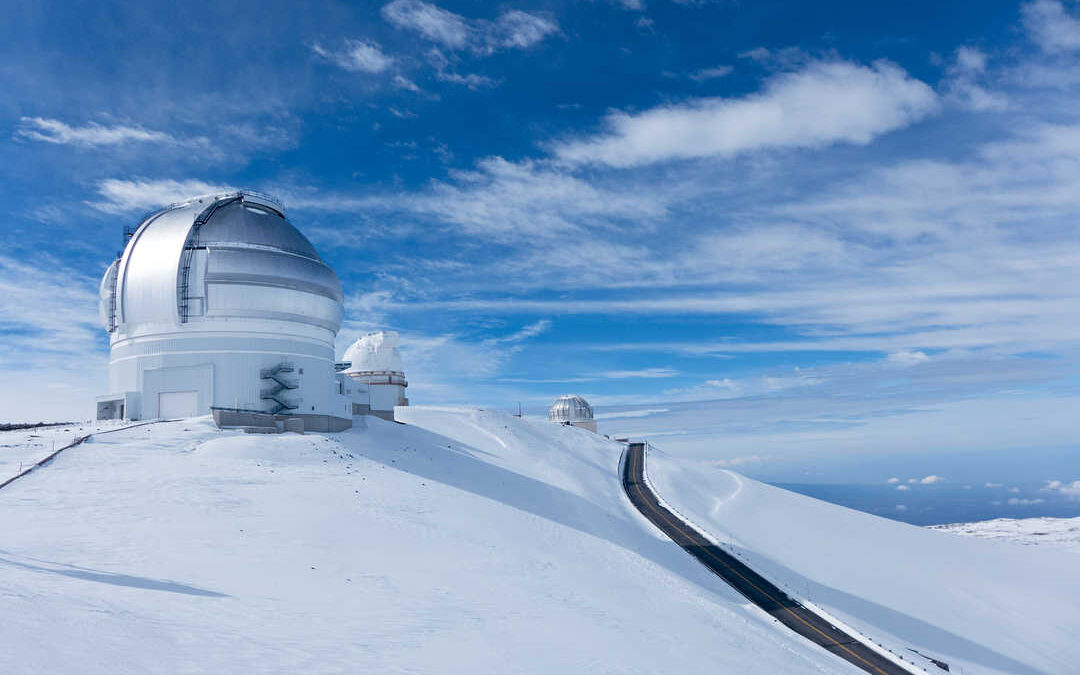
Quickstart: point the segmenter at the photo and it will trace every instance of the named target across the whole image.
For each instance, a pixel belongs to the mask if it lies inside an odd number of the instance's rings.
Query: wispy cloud
[[[680,375],[680,372],[671,368],[666,368],[654,367],[650,368],[631,370],[621,370],[605,371],[598,374],[601,377],[607,379],[654,379],[674,377]]]
[[[422,93],[422,89],[412,80],[401,75],[395,75],[392,80],[395,87],[415,93]]]
[[[922,119],[938,108],[937,96],[930,87],[889,62],[880,61],[868,66],[836,60],[811,62],[797,71],[778,74],[766,81],[763,92],[741,98],[709,98],[655,108],[641,113],[615,113],[607,118],[608,132],[595,137],[566,141],[556,145],[554,151],[559,158],[572,163],[594,163],[626,168],[669,160],[711,157],[730,157],[760,149],[821,147],[835,143],[865,144],[880,135]]]
[[[1008,97],[1001,92],[988,89],[982,81],[987,71],[988,56],[981,50],[971,47],[960,47],[955,52],[953,62],[948,66],[946,77],[942,83],[947,99],[969,109],[982,112],[991,111],[1001,111],[1007,109],[1009,104]]]
[[[492,345],[505,344],[516,344],[528,340],[548,331],[552,325],[552,321],[547,319],[542,319],[533,323],[523,326],[520,330],[505,336],[490,338],[484,341],[484,344]]]
[[[705,68],[692,72],[689,76],[690,79],[700,82],[726,77],[735,69],[729,65],[720,65],[713,67]]]
[[[426,39],[451,49],[463,49],[468,42],[470,30],[467,20],[462,16],[421,0],[395,0],[382,8],[382,15],[387,21],[400,28],[416,32]]]
[[[107,213],[124,213],[134,211],[141,211],[185,200],[195,196],[227,191],[228,187],[193,179],[185,180],[163,179],[105,179],[98,184],[98,191],[102,198],[100,201],[89,202],[91,206]]]
[[[106,358],[102,345],[103,327],[97,311],[97,278],[74,270],[72,266],[46,253],[30,259],[16,260],[8,256],[0,256],[0,291],[5,299],[5,310],[0,317],[0,370],[10,381],[20,383],[0,390],[0,402],[5,420],[53,420],[91,417],[93,396],[104,390]]]
[[[394,65],[395,60],[383,52],[378,44],[368,40],[346,39],[342,48],[338,49],[328,49],[317,43],[311,46],[312,51],[319,57],[348,71],[374,74],[378,74],[386,71]]]
[[[489,77],[472,73],[463,75],[455,72],[443,71],[441,70],[436,73],[436,79],[442,81],[464,86],[475,91],[476,90],[498,87],[499,82]]]
[[[540,15],[517,10],[505,10],[493,21],[478,19],[470,19],[422,0],[394,0],[382,8],[382,15],[387,21],[398,28],[415,32],[425,39],[449,50],[467,50],[480,54],[490,54],[503,49],[527,49],[541,42],[549,36],[558,32],[558,25],[553,19]]]
[[[58,120],[39,117],[22,117],[14,135],[18,137],[49,143],[88,146],[117,145],[132,143],[176,143],[177,139],[171,135],[160,131],[148,130],[138,126],[120,125],[109,126],[91,122],[83,126],[73,126]]]

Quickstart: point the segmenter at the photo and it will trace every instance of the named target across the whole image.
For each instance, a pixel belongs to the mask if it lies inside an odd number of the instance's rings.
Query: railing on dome
[[[267,193],[247,188],[240,188],[216,193],[212,193],[193,197],[182,201],[170,203],[143,216],[140,222],[164,210],[169,210],[190,205],[195,202],[212,200],[217,201],[230,198],[243,197],[252,197],[256,203],[262,203],[277,210],[284,216],[285,205],[283,201]]]
[[[119,325],[117,318],[117,313],[119,273],[119,263],[128,245],[141,224],[151,217],[153,213],[143,216],[139,221],[139,225],[135,226],[124,225],[123,230],[123,244],[121,249],[117,252],[114,264],[116,267],[111,276],[109,283],[109,307],[107,321],[107,332],[111,333],[117,329]]]
[[[190,278],[190,271],[195,250],[199,248],[199,235],[201,228],[213,215],[217,210],[227,205],[243,200],[243,194],[239,193],[230,198],[216,200],[200,213],[196,218],[189,232],[183,248],[178,291],[178,306],[180,323],[188,322],[190,300],[189,296]]]
[[[407,387],[408,382],[403,373],[396,371],[353,371],[345,373],[351,377],[364,380],[366,384],[379,385],[397,385]]]

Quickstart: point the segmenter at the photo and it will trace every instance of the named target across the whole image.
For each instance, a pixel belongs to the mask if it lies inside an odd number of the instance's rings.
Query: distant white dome
[[[347,349],[343,359],[351,364],[345,372],[349,374],[389,374],[404,375],[403,362],[398,348],[399,336],[397,332],[391,331],[382,331],[368,334],[360,338]]]
[[[551,407],[549,413],[549,418],[551,422],[568,423],[590,421],[594,419],[592,406],[583,398],[577,395],[565,395],[558,398]]]

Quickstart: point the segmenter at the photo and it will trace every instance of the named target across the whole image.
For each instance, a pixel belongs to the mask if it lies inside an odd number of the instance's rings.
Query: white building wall
[[[113,346],[110,367],[110,392],[141,392],[142,405],[126,410],[129,419],[151,419],[158,416],[157,402],[160,391],[198,390],[198,414],[209,414],[211,407],[243,409],[270,412],[276,404],[261,398],[263,390],[271,388],[274,383],[261,377],[263,371],[288,362],[295,371],[281,375],[283,379],[299,386],[293,390],[284,390],[278,397],[298,407],[285,413],[329,414],[349,416],[349,398],[341,392],[333,367],[333,350],[329,330],[323,340],[315,337],[319,329],[280,322],[230,321],[238,333],[230,334],[216,330],[202,331],[208,324],[187,323],[185,333],[179,333],[173,326],[169,335],[147,335],[117,339]],[[277,327],[278,334],[267,335],[265,330]],[[308,335],[287,335],[286,329]]]

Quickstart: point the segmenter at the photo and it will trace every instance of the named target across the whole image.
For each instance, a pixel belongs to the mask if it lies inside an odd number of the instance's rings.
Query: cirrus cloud
[[[56,144],[66,144],[88,146],[117,145],[132,142],[174,143],[178,140],[171,135],[160,131],[148,130],[138,126],[120,125],[107,126],[92,122],[80,127],[70,125],[59,120],[39,117],[22,117],[15,133],[16,137]]]

